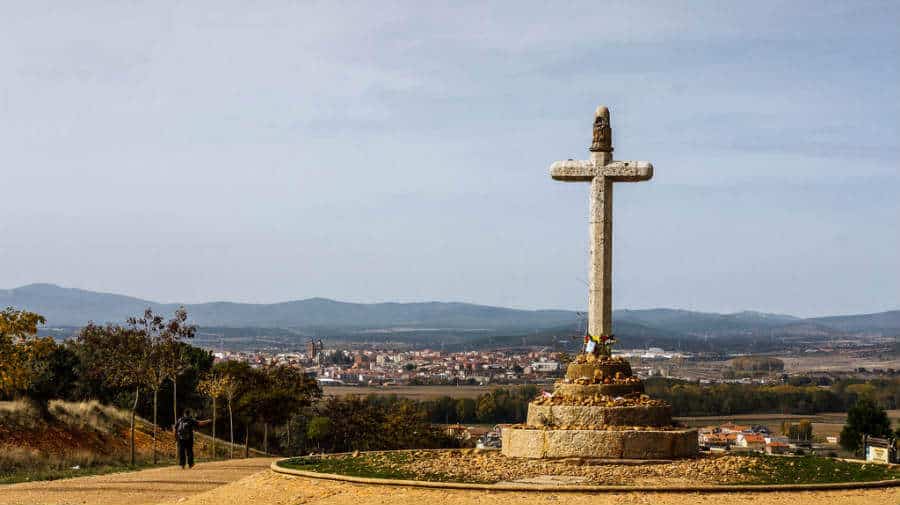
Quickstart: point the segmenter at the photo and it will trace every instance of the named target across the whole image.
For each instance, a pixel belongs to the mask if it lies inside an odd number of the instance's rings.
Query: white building
[[[536,362],[531,362],[531,370],[535,373],[549,373],[556,372],[559,368],[559,363],[555,361],[540,361]]]

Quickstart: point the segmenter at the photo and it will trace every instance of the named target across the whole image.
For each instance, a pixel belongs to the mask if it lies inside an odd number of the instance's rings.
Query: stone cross
[[[613,161],[609,109],[603,105],[596,108],[593,132],[593,141],[590,149],[591,159],[559,161],[552,164],[550,168],[551,177],[555,180],[571,182],[591,182],[590,217],[590,255],[588,332],[591,336],[612,335],[612,191],[614,182],[635,182],[649,180],[653,174],[653,165],[646,161]]]

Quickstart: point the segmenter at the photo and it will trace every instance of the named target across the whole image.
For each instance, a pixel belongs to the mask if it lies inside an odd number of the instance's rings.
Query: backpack
[[[191,440],[193,435],[193,427],[190,419],[182,418],[177,421],[176,426],[176,436],[179,441],[184,441]]]

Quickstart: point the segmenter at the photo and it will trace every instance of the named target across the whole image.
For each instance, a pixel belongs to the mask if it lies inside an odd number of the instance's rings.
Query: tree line
[[[838,380],[828,386],[783,384],[770,386],[741,384],[706,384],[668,379],[650,379],[645,382],[645,389],[650,396],[668,401],[673,407],[673,415],[681,416],[729,415],[755,413],[813,414],[823,412],[845,412],[862,398],[870,399],[883,409],[896,409],[900,403],[900,379],[859,380],[855,379]]]
[[[267,450],[269,427],[286,423],[292,414],[310,406],[321,396],[321,390],[314,379],[295,368],[275,365],[253,368],[246,363],[226,362],[215,364],[211,353],[188,343],[197,330],[182,307],[169,319],[148,310],[139,316],[128,318],[124,324],[87,324],[71,339],[59,344],[51,338],[37,336],[38,327],[45,322],[41,315],[8,308],[0,313],[0,399],[24,398],[32,402],[45,412],[49,401],[55,399],[78,401],[93,399],[127,409],[131,415],[131,463],[135,462],[135,416],[141,416],[152,421],[153,461],[157,461],[157,430],[159,426],[169,427],[187,408],[203,412],[214,417],[226,417],[232,457],[236,439],[247,444],[252,432],[262,430],[262,447]]]
[[[772,386],[737,384],[704,384],[670,379],[652,378],[645,381],[645,391],[652,397],[668,401],[672,406],[674,416],[720,416],[756,413],[813,414],[823,412],[845,412],[863,398],[880,408],[889,410],[900,408],[900,379],[857,380],[851,379],[837,381],[825,387],[809,383],[798,385],[787,384]],[[454,398],[447,396],[418,402],[432,423],[473,423],[488,424],[525,422],[528,404],[541,390],[539,386],[530,385],[509,388],[497,388],[473,398]],[[402,400],[394,396],[381,396],[378,401],[387,404]]]
[[[152,423],[153,458],[156,463],[157,427],[169,428],[186,408],[212,418],[212,435],[230,440],[229,458],[234,456],[235,442],[243,443],[247,454],[251,437],[262,450],[291,455],[309,452],[455,446],[457,442],[432,423],[425,406],[410,400],[367,398],[322,398],[322,392],[315,378],[294,367],[272,364],[257,367],[233,360],[215,363],[210,352],[189,344],[196,331],[183,307],[167,319],[148,310],[122,324],[86,324],[73,338],[57,344],[52,338],[37,336],[44,317],[34,313],[8,308],[0,313],[0,399],[27,399],[46,413],[50,399],[74,401],[95,400],[129,410],[131,415],[131,462],[135,463],[135,418],[139,415]]]

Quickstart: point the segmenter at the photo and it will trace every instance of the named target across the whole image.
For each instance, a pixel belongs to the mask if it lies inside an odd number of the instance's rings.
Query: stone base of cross
[[[550,174],[553,179],[568,182],[587,182],[591,183],[590,202],[590,246],[588,336],[598,340],[611,337],[612,333],[612,224],[613,209],[612,198],[613,182],[637,182],[652,179],[653,165],[646,161],[613,161],[609,109],[601,105],[595,112],[592,144],[590,148],[591,155],[589,160],[575,160],[557,161],[550,166]],[[609,346],[603,346],[608,352]]]

